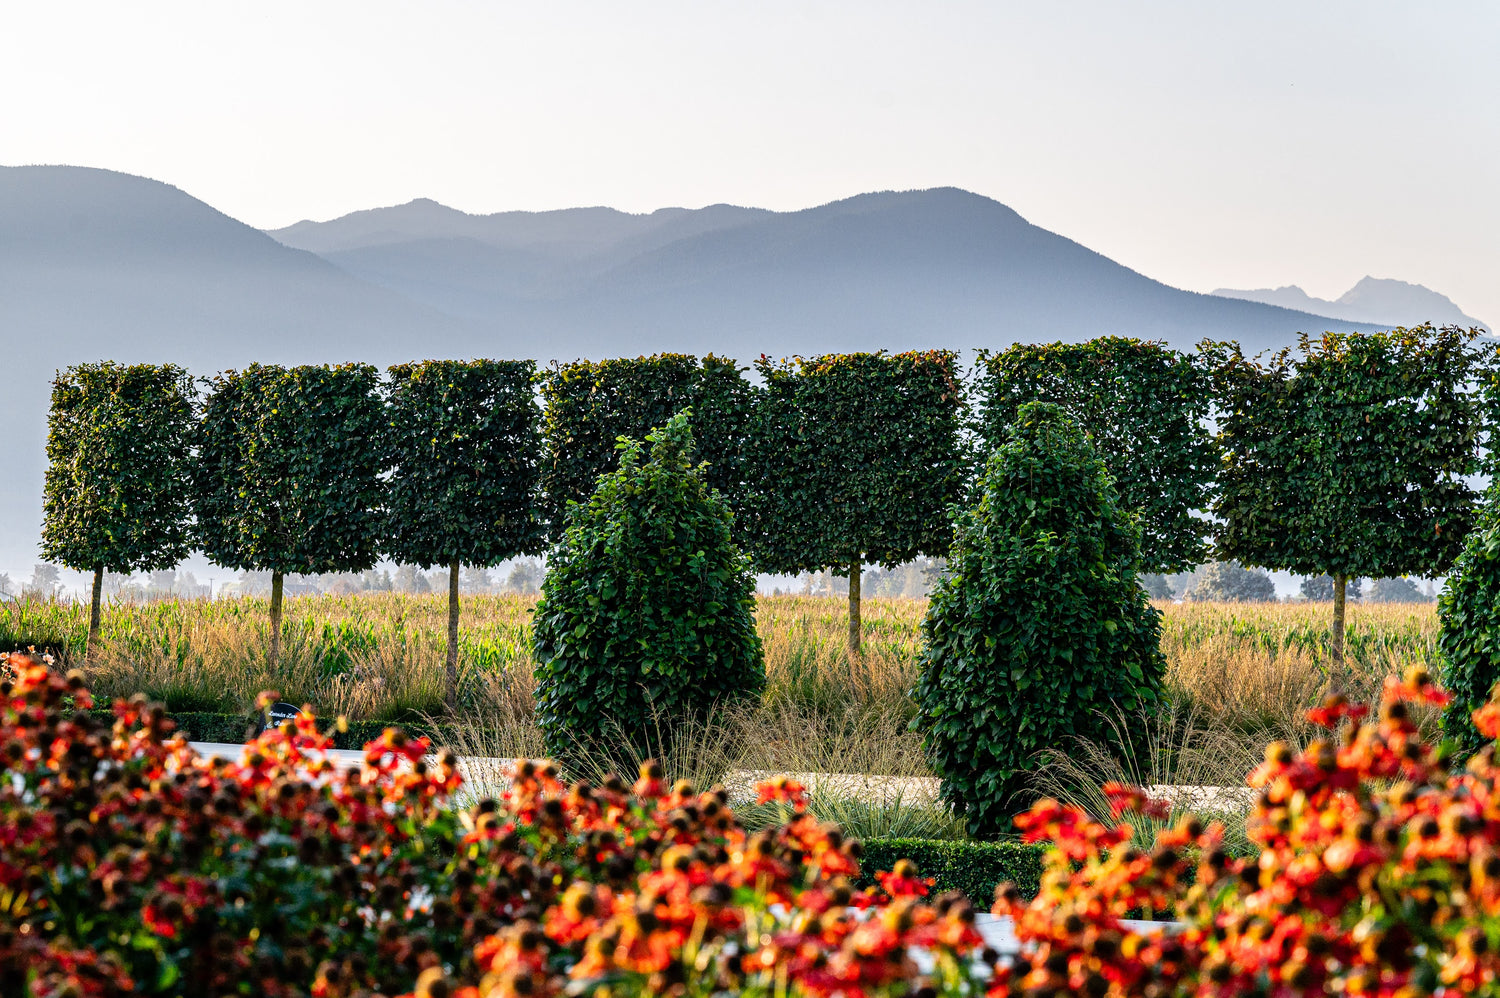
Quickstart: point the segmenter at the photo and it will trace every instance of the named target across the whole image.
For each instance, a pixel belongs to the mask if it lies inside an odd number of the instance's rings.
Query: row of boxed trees
[[[1142,531],[1137,517],[1123,506],[1094,444],[1059,406],[1032,402],[1021,407],[1004,443],[988,458],[972,503],[949,510],[954,532],[947,577],[936,586],[925,620],[917,721],[947,798],[979,836],[1001,831],[1025,792],[1035,754],[1073,737],[1107,735],[1101,708],[1140,709],[1158,702],[1165,662],[1159,647],[1159,613],[1138,581]],[[694,442],[684,413],[647,436],[648,449],[626,440],[618,469],[601,476],[590,500],[570,517],[536,608],[532,638],[538,718],[549,752],[577,771],[581,762],[670,755],[675,735],[736,701],[759,697],[765,681],[762,645],[755,629],[754,581],[750,561],[733,541],[729,506],[689,458]]]
[[[964,403],[955,354],[935,351],[894,355],[864,354],[756,364],[768,387],[753,388],[733,362],[673,355],[566,365],[539,376],[532,361],[433,361],[392,367],[384,379],[369,365],[282,367],[256,365],[209,379],[205,394],[178,366],[91,364],[70,368],[55,383],[49,434],[43,541],[46,557],[95,575],[90,641],[97,633],[103,573],[169,568],[196,547],[225,568],[272,572],[272,656],[276,654],[284,574],[361,571],[383,555],[402,563],[450,568],[449,680],[455,675],[459,569],[537,552],[562,535],[568,503],[588,499],[600,475],[615,466],[617,443],[690,408],[703,439],[692,454],[735,508],[737,538],[767,571],[857,570],[866,561],[895,565],[946,548],[943,509],[962,496],[965,466],[959,441]]]
[[[369,366],[280,368],[259,365],[213,378],[202,401],[186,371],[170,366],[83,365],[61,374],[54,389],[44,542],[47,557],[96,574],[171,566],[195,544],[225,567],[282,572],[361,571],[379,555],[426,566],[484,565],[531,552],[561,535],[567,503],[587,499],[598,476],[614,467],[617,438],[640,435],[690,407],[698,459],[735,512],[734,535],[763,572],[833,571],[850,578],[850,645],[859,648],[859,566],[944,554],[952,535],[944,510],[967,495],[982,455],[1002,443],[1021,405],[1033,400],[1058,404],[1089,432],[1142,532],[1140,569],[1173,572],[1217,557],[1334,578],[1337,599],[1348,577],[1439,573],[1449,566],[1473,519],[1477,499],[1466,480],[1478,471],[1493,402],[1494,349],[1476,342],[1477,332],[1428,327],[1366,335],[1328,335],[1258,364],[1230,344],[1207,343],[1196,355],[1121,337],[983,352],[967,385],[954,353],[854,354],[755,363],[758,386],[731,360],[670,355],[567,364],[539,374],[530,361],[434,361],[393,367],[384,380]]]

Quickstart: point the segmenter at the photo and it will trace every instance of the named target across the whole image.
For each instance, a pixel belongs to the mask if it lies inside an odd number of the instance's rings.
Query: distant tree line
[[[617,440],[642,437],[688,410],[694,460],[733,513],[732,534],[758,572],[830,574],[848,582],[851,650],[858,651],[863,567],[893,570],[918,558],[945,558],[954,539],[948,510],[970,499],[984,458],[1004,443],[1021,405],[1050,402],[1090,436],[1141,535],[1140,569],[1155,574],[1180,572],[1211,559],[1330,578],[1337,622],[1350,578],[1440,573],[1453,561],[1475,517],[1479,496],[1469,483],[1487,464],[1497,408],[1496,352],[1473,331],[1425,326],[1374,334],[1330,334],[1260,363],[1229,343],[1207,342],[1194,354],[1120,337],[983,352],[967,378],[953,352],[870,353],[755,361],[755,378],[732,360],[671,354],[537,367],[532,361],[425,361],[379,371],[367,365],[282,367],[259,364],[196,382],[175,365],[84,364],[63,371],[55,381],[49,434],[43,557],[94,575],[94,625],[105,574],[169,569],[194,548],[233,571],[270,573],[273,655],[286,576],[367,572],[382,557],[406,566],[446,569],[453,639],[463,572],[541,553],[562,536],[573,510],[617,464]]]

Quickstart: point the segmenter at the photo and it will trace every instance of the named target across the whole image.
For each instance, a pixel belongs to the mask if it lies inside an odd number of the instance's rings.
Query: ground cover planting
[[[0,734],[11,778],[0,786],[0,904],[0,982],[6,994],[36,997],[141,993],[498,998],[561,994],[936,995],[1493,994],[1500,955],[1488,942],[1500,913],[1500,778],[1493,741],[1500,732],[1500,699],[1480,707],[1472,720],[1488,744],[1464,765],[1423,738],[1411,715],[1452,701],[1422,668],[1384,683],[1376,721],[1365,706],[1331,695],[1306,718],[1327,731],[1301,751],[1273,742],[1247,782],[1259,791],[1244,824],[1254,852],[1241,858],[1224,849],[1224,827],[1188,815],[1140,846],[1129,821],[1165,819],[1171,807],[1137,786],[1106,785],[1114,823],[1049,799],[1017,819],[1025,840],[1046,845],[1039,894],[1028,900],[1010,883],[996,886],[994,912],[1012,918],[1021,954],[1003,962],[983,947],[972,902],[958,894],[932,898],[918,867],[904,856],[860,890],[860,844],[808,812],[802,786],[782,776],[757,788],[781,822],[748,833],[720,790],[700,792],[646,764],[632,787],[617,778],[564,785],[553,763],[521,762],[500,798],[449,806],[461,783],[450,754],[425,762],[428,746],[391,731],[368,746],[362,766],[340,771],[319,755],[327,743],[309,714],[263,736],[238,763],[201,759],[171,733],[158,707],[120,702],[108,727],[63,706],[90,704],[82,675],[63,677],[36,660],[11,655],[0,691]],[[1179,926],[1161,933],[1123,920],[1140,914],[1172,918]]]
[[[934,975],[958,987],[976,975],[973,906],[959,895],[926,902],[927,887],[907,862],[875,875],[879,886],[858,891],[859,844],[806,812],[800,786],[783,778],[760,787],[760,801],[779,808],[780,822],[754,835],[740,827],[723,793],[665,781],[659,768],[644,765],[633,787],[616,777],[564,786],[553,763],[520,763],[505,794],[459,810],[446,804],[461,783],[451,753],[424,762],[428,745],[391,732],[369,746],[362,766],[340,771],[318,752],[328,744],[309,715],[264,735],[238,763],[202,759],[170,734],[158,707],[118,703],[113,726],[61,707],[90,702],[81,676],[61,677],[36,660],[13,654],[0,693],[0,734],[11,777],[0,786],[0,910],[0,988],[6,995],[121,995],[138,990],[194,995],[339,996],[414,993],[425,996],[562,994],[566,986],[623,995],[720,992],[908,994],[930,979],[906,953],[919,945],[939,961]]]

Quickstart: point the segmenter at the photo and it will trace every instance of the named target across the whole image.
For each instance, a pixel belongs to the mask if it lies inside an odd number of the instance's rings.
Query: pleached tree
[[[1219,457],[1208,422],[1213,400],[1208,372],[1197,356],[1183,354],[1158,343],[1122,337],[1101,337],[1081,343],[1019,344],[997,353],[979,352],[979,427],[989,448],[1001,445],[1021,406],[1034,400],[1058,405],[1090,435],[1113,480],[1123,506],[1140,514],[1142,570],[1168,574],[1190,569],[1206,561],[1211,525],[1204,512],[1211,508]]]
[[[174,365],[124,365],[106,362],[72,366],[57,376],[52,392],[44,490],[43,558],[93,575],[86,656],[95,650],[100,635],[102,590],[105,571],[128,573],[172,568],[190,552],[188,481],[196,393],[190,375]]]
[[[562,535],[569,502],[585,503],[594,491],[598,476],[617,468],[619,438],[641,439],[654,428],[662,427],[677,413],[690,407],[693,413],[693,461],[705,463],[706,482],[722,494],[739,517],[744,493],[744,449],[754,394],[736,361],[711,355],[701,358],[680,354],[659,354],[641,357],[578,361],[555,366],[540,379],[545,408],[543,433],[545,446],[542,473],[543,500],[553,540]]]
[[[1264,364],[1245,358],[1235,344],[1204,344],[1215,374],[1222,467],[1215,510],[1218,558],[1334,579],[1330,657],[1338,668],[1344,660],[1346,592],[1350,578],[1442,574],[1452,565],[1476,519],[1478,495],[1467,480],[1481,469],[1480,445],[1486,428],[1486,394],[1480,390],[1494,369],[1496,347],[1478,342],[1480,331],[1426,326],[1368,334],[1326,334],[1316,341],[1303,336],[1296,351],[1284,350]]]
[[[278,367],[258,364],[214,377],[199,426],[192,492],[199,545],[212,562],[231,569],[272,572],[269,658],[279,660],[284,577],[288,573],[359,572],[375,565],[382,526],[384,435],[387,431],[378,390],[379,371],[368,365]]]
[[[540,413],[534,390],[535,364],[531,361],[429,361],[390,367],[386,406],[388,463],[391,467],[384,538],[385,553],[400,563],[447,567],[449,604],[446,667],[446,696],[451,707],[455,702],[458,679],[459,578],[462,565],[487,567],[520,555],[540,553],[545,541],[545,523],[539,503]]]
[[[763,356],[755,365],[765,382],[749,435],[747,518],[741,534],[760,572],[789,573],[826,569],[849,578],[848,646],[853,655],[861,652],[861,571],[867,562],[893,567],[922,555],[945,555],[953,534],[945,510],[963,497],[968,459],[960,439],[966,406],[954,352],[936,350],[895,354],[859,353],[775,362]]]

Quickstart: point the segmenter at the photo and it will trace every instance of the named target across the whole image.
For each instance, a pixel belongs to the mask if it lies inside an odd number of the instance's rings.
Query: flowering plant
[[[112,727],[93,721],[81,677],[59,677],[40,662],[12,654],[10,679],[0,682],[0,747],[8,777],[0,783],[0,994],[42,997],[139,993],[337,998],[406,992],[422,996],[687,993],[906,995],[929,987],[978,993],[974,912],[962,895],[926,901],[927,885],[908,862],[882,877],[883,889],[855,892],[859,845],[807,813],[802,787],[784,779],[760,787],[761,798],[785,804],[788,821],[752,835],[740,827],[722,791],[667,784],[650,764],[635,784],[564,785],[551,763],[522,761],[504,795],[462,811],[447,803],[460,782],[455,759],[393,730],[368,745],[361,765],[340,769],[325,755],[330,743],[307,713],[258,737],[238,763],[198,757],[156,707],[137,700],[117,704]],[[932,954],[924,972],[911,958],[913,946]]]
[[[1133,846],[1129,824],[1103,825],[1076,809],[1043,800],[1018,820],[1028,840],[1052,842],[1040,894],[1028,903],[1011,887],[997,891],[995,912],[1013,917],[1022,955],[1006,965],[982,948],[972,907],[961,895],[927,899],[928,884],[908,861],[875,875],[882,888],[856,892],[860,847],[806,812],[803,787],[784,777],[759,786],[760,800],[785,806],[783,825],[751,834],[740,826],[722,791],[666,784],[656,766],[644,766],[636,784],[564,785],[552,763],[521,761],[505,794],[462,811],[446,803],[460,783],[454,760],[392,730],[369,745],[359,766],[336,768],[310,715],[263,734],[237,763],[198,758],[154,706],[121,702],[110,728],[89,719],[87,689],[24,656],[11,656],[0,695],[0,994],[48,998],[136,994],[447,998],[571,995],[1050,996],[1390,996],[1500,993],[1500,785],[1493,744],[1456,769],[1449,748],[1423,743],[1411,718],[1414,705],[1443,705],[1449,697],[1421,670],[1388,685],[1376,718],[1333,696],[1315,714],[1331,733],[1299,753],[1277,743],[1249,779],[1261,791],[1247,822],[1257,857],[1227,856],[1220,828],[1187,817],[1147,851]],[[1136,787],[1108,788],[1117,813],[1159,813],[1163,805]],[[1491,740],[1500,735],[1500,698],[1474,712],[1475,725]],[[1163,931],[1127,919],[1163,915],[1179,923]]]
[[[1474,714],[1475,723],[1492,743],[1455,771],[1450,747],[1424,744],[1411,718],[1413,704],[1445,705],[1449,698],[1422,669],[1388,682],[1377,719],[1364,722],[1362,708],[1331,696],[1312,718],[1342,736],[1316,740],[1300,753],[1274,743],[1248,781],[1261,792],[1248,818],[1248,835],[1260,852],[1252,858],[1230,858],[1221,847],[1222,829],[1187,817],[1148,853],[1130,845],[1130,826],[1105,827],[1078,811],[1044,800],[1018,820],[1028,839],[1054,841],[1040,894],[1027,904],[1011,888],[997,891],[996,912],[1013,916],[1024,957],[998,970],[988,989],[991,995],[1171,996],[1497,994],[1500,985],[1500,775],[1492,742],[1500,732],[1500,701],[1493,700]],[[1153,931],[1125,921],[1131,911],[1178,918],[1180,927]],[[1127,810],[1151,806],[1142,793],[1115,787],[1115,800]]]

